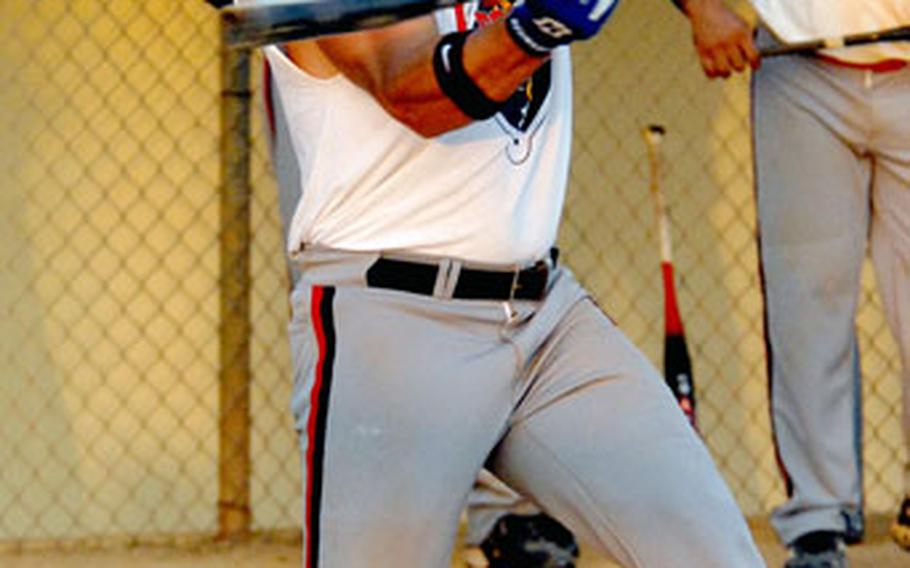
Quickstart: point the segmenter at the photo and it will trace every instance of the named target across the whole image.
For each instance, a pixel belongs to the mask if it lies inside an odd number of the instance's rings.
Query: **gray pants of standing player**
[[[463,504],[490,452],[493,472],[569,527],[583,541],[626,566],[746,568],[764,566],[742,515],[699,438],[685,419],[655,368],[600,310],[566,269],[555,269],[544,301],[451,300],[456,270],[441,270],[432,296],[366,286],[366,272],[379,255],[308,249],[302,253],[299,284],[292,295],[293,318],[290,327],[295,378],[293,407],[304,459],[304,555],[319,568],[448,568]],[[443,261],[450,268],[458,261]]]
[[[910,182],[910,68],[884,73],[852,69],[814,58],[786,57],[765,61],[754,77],[753,98],[756,174],[761,255],[765,286],[771,381],[771,405],[775,439],[790,492],[787,501],[773,512],[772,522],[784,544],[808,532],[822,529],[861,534],[862,483],[859,366],[855,321],[863,260],[869,246],[885,313],[899,347],[903,385],[903,422],[905,438],[910,434]],[[910,491],[910,471],[905,476],[905,490]]]

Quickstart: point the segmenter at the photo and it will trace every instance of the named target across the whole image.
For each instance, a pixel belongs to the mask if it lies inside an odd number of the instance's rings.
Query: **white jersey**
[[[289,251],[292,256],[306,244],[355,251],[390,251],[445,256],[486,263],[524,263],[543,257],[555,242],[568,173],[571,132],[571,80],[568,48],[557,49],[551,61],[536,73],[527,88],[520,89],[497,116],[433,138],[423,138],[390,117],[371,96],[342,75],[318,80],[297,67],[279,48],[268,47],[266,53],[289,124],[293,146],[300,163],[302,192],[288,235]],[[489,14],[460,6],[436,15],[441,33],[491,19]]]
[[[810,40],[876,31],[910,24],[910,0],[751,0],[764,23],[783,41],[790,42]],[[825,51],[827,54],[845,61],[860,63],[873,63],[890,59],[910,60],[910,42],[883,42],[877,44]]]

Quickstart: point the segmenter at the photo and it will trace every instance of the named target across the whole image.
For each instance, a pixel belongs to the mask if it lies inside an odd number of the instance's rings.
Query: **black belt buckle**
[[[539,261],[532,266],[517,273],[514,283],[510,299],[530,299],[537,300],[543,297],[549,278],[550,267],[545,261]]]
[[[499,300],[505,301],[514,299],[533,300],[538,300],[543,297],[549,277],[549,266],[545,261],[540,261],[531,267],[518,271],[509,272],[462,268],[452,296],[459,299]]]

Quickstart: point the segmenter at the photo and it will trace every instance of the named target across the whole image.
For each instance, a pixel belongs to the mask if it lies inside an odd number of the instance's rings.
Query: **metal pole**
[[[250,297],[251,293],[250,260],[250,198],[251,194],[250,173],[250,51],[245,49],[229,49],[224,41],[225,27],[222,22],[221,35],[221,124],[220,241],[219,413],[218,539],[239,539],[249,534],[251,522],[250,495],[250,384],[251,380],[250,357]]]

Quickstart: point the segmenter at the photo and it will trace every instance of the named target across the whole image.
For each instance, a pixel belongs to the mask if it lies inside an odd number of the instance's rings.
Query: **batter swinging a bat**
[[[516,493],[486,470],[482,470],[467,500],[465,528],[461,556],[468,568],[573,568],[579,554],[578,545],[573,535],[555,520],[540,511],[526,498]],[[300,197],[301,185],[300,174],[281,101],[274,89],[272,75],[267,64],[264,68],[264,104],[271,161],[277,184],[280,217],[285,234],[289,228],[296,204]],[[299,274],[293,264],[288,263],[289,280],[293,287]]]
[[[571,83],[568,44],[594,36],[615,9],[613,0],[527,0],[519,6],[467,3],[390,27],[266,49],[300,169],[302,192],[289,232],[289,252],[301,274],[291,298],[294,313],[290,331],[296,383],[292,402],[304,460],[304,565],[313,568],[448,567],[462,508],[478,472],[484,465],[603,554],[628,566],[755,567],[763,565],[743,518],[707,452],[649,361],[599,309],[559,259],[554,245],[566,187],[571,131]]]

